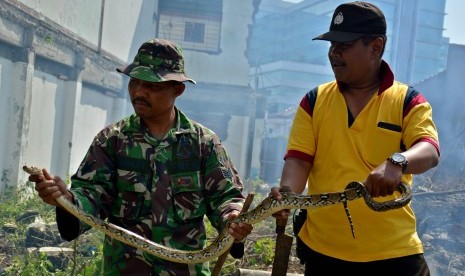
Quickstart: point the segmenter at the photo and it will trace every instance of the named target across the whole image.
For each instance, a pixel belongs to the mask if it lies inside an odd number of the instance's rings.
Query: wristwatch
[[[393,164],[401,167],[402,168],[402,172],[405,172],[407,168],[408,162],[406,158],[403,154],[399,153],[394,153],[386,160],[388,160]]]

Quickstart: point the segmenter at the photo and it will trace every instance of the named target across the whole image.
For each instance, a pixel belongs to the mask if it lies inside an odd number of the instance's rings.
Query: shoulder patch
[[[217,157],[218,162],[223,166],[227,166],[226,165],[228,159],[227,154],[224,148],[221,144],[215,144],[214,146],[214,150]]]

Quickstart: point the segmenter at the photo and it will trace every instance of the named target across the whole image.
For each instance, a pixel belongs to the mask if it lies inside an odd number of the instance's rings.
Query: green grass
[[[28,182],[25,187],[16,192],[14,189],[6,189],[0,196],[0,200],[2,207],[0,210],[0,224],[1,228],[7,224],[13,224],[17,226],[16,232],[10,233],[3,233],[3,242],[8,245],[9,249],[0,251],[0,268],[4,270],[2,276],[13,276],[22,275],[27,276],[34,275],[47,276],[45,275],[63,276],[86,275],[84,276],[96,275],[100,275],[102,245],[103,235],[95,231],[89,231],[85,236],[86,242],[81,242],[84,238],[79,238],[67,245],[75,250],[68,263],[67,267],[64,271],[54,270],[52,264],[44,253],[30,253],[25,246],[25,241],[27,228],[27,224],[16,222],[16,218],[30,210],[38,211],[42,220],[47,223],[55,222],[55,207],[44,203],[38,196],[34,196],[33,185]],[[98,249],[89,256],[82,253],[91,246]]]

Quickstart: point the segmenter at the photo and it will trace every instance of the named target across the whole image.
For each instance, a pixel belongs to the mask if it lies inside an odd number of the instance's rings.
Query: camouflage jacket
[[[100,217],[160,244],[182,250],[196,250],[204,247],[206,242],[205,215],[217,230],[221,230],[226,221],[225,216],[233,210],[241,210],[244,199],[241,193],[243,186],[237,172],[219,138],[209,129],[187,118],[181,111],[177,110],[176,124],[161,141],[157,141],[150,133],[138,116],[134,114],[102,130],[95,138],[77,172],[71,178],[72,182],[70,190],[74,196],[75,204],[88,213]],[[171,262],[157,258],[106,236],[103,250],[105,275],[210,275],[208,263],[190,265]],[[70,240],[87,231],[89,227],[57,208],[57,220],[60,232],[64,239]]]

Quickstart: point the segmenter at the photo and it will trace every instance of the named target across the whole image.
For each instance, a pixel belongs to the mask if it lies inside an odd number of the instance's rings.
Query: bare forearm
[[[282,173],[282,177],[280,182],[280,186],[286,186],[290,187],[291,191],[295,193],[301,194],[305,189],[308,177],[312,167],[311,163],[292,157],[288,157],[285,162]]]
[[[419,174],[423,173],[437,165],[439,160],[439,156],[436,148],[431,144],[427,142],[421,142],[416,144],[408,150],[403,153],[408,161],[408,165],[405,173],[414,174]]]

